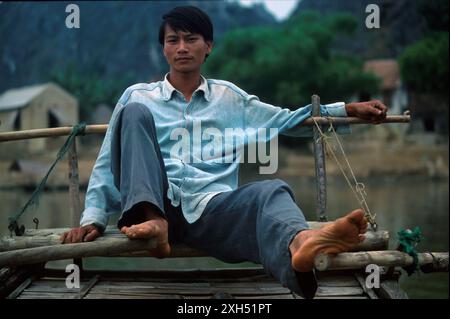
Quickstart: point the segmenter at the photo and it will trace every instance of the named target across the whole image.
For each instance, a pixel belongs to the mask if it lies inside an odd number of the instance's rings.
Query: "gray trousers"
[[[145,221],[145,216],[140,215],[135,206],[142,202],[151,203],[169,223],[169,243],[184,243],[222,261],[231,263],[247,261],[262,264],[266,272],[286,287],[307,298],[313,297],[317,289],[317,284],[314,273],[299,273],[292,270],[289,246],[296,233],[309,228],[304,216],[296,204],[292,191],[286,183],[278,179],[255,182],[244,185],[235,190],[221,193],[213,197],[207,205],[202,215],[196,222],[189,224],[184,218],[181,205],[175,208],[167,197],[168,181],[163,160],[157,139],[155,124],[151,112],[144,104],[130,103],[118,113],[112,134],[111,154],[111,168],[114,178],[114,182],[121,195],[122,214],[118,222],[118,227],[128,226]]]

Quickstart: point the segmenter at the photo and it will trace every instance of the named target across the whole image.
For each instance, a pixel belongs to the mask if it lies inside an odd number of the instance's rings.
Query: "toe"
[[[362,226],[364,218],[364,213],[362,209],[356,209],[347,215],[348,219],[353,223],[359,226],[360,227]]]
[[[366,217],[365,216],[362,221],[362,227],[366,227],[367,229],[368,221]]]
[[[360,228],[360,233],[365,233],[367,231],[368,227],[368,225],[366,224],[364,225]]]

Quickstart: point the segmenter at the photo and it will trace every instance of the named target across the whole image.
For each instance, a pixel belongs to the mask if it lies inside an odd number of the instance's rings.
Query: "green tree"
[[[89,68],[91,71],[87,74],[81,71],[73,63],[69,63],[64,67],[51,70],[48,76],[49,80],[58,84],[76,97],[78,100],[80,108],[80,121],[87,121],[97,105],[104,103],[114,106],[127,86],[129,86],[133,78],[132,74],[127,74],[123,76],[110,77],[104,80],[101,76],[102,71],[98,66]]]
[[[448,59],[449,49],[449,43],[448,32],[437,32],[427,36],[418,42],[406,48],[404,52],[399,59],[402,77],[409,88],[417,92],[425,93],[444,94],[448,94],[448,79],[449,63]]]
[[[356,24],[355,20],[349,15],[332,15],[324,18],[313,12],[306,12],[295,16],[279,27],[258,27],[239,29],[227,33],[220,44],[209,58],[206,64],[206,72],[208,76],[224,78],[235,83],[250,93],[257,95],[263,100],[275,104],[294,109],[309,103],[312,94],[319,94],[324,102],[346,99],[359,92],[375,93],[378,88],[378,81],[373,75],[364,73],[362,69],[362,62],[354,57],[333,51],[333,41],[337,33],[350,35],[355,30]]]
[[[429,93],[444,96],[448,99],[448,82],[449,60],[448,62],[449,48],[448,16],[449,4],[448,0],[442,0],[428,1],[422,0],[420,4],[420,10],[428,24],[429,32],[423,39],[407,47],[399,59],[402,77],[409,88],[419,93]]]

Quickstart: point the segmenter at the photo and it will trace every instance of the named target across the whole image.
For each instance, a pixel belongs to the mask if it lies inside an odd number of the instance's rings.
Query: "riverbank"
[[[413,176],[421,176],[431,178],[448,178],[449,174],[449,150],[448,145],[433,145],[429,146],[419,145],[389,147],[385,144],[369,143],[353,148],[350,152],[346,152],[346,156],[357,178]],[[279,157],[283,162],[278,173],[280,177],[294,177],[298,176],[315,177],[315,164],[312,150],[310,154],[302,153],[287,149],[280,150]],[[331,154],[326,153],[326,168],[327,176],[333,177],[342,176],[339,166]],[[345,157],[340,153],[338,147],[334,151],[344,170],[348,173]]]
[[[419,176],[426,178],[444,179],[449,177],[449,149],[448,144],[434,145],[391,145],[384,143],[372,143],[366,142],[346,148],[346,155],[357,178],[365,178]],[[39,156],[25,157],[14,160],[0,160],[0,188],[6,189],[13,188],[20,188],[33,189],[41,180],[47,171],[56,155],[51,153]],[[280,146],[278,152],[278,169],[274,175],[264,175],[264,178],[315,178],[315,165],[312,149],[295,150]],[[98,153],[97,146],[81,149],[78,162],[80,187],[86,188]],[[46,184],[48,189],[66,188],[68,184],[68,161],[64,159],[55,167]],[[326,169],[328,178],[341,177],[342,173],[330,153],[326,155]],[[252,175],[259,174],[258,165],[254,164],[243,164],[240,171],[248,171],[245,175]],[[341,164],[346,169],[345,159],[337,148],[335,151]]]

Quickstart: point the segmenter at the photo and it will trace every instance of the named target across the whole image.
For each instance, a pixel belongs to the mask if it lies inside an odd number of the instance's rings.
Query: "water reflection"
[[[423,232],[424,238],[418,249],[422,251],[448,251],[449,242],[448,205],[448,181],[435,181],[425,180],[421,178],[409,177],[410,178],[370,180],[366,185],[369,206],[372,212],[377,214],[377,221],[381,228],[389,231],[391,235],[391,248],[395,248],[395,233],[402,229],[420,226]],[[140,258],[132,260],[125,258],[116,259],[104,258],[89,258],[85,265],[90,268],[136,269],[199,268],[205,265],[209,267],[235,266],[237,265],[225,265],[211,258],[205,258],[158,260],[147,258]],[[38,217],[40,221],[39,228],[45,228],[68,227],[70,219],[68,205],[68,193],[64,191],[43,193],[37,210],[32,209],[24,215],[21,221],[27,227],[34,227],[33,218]],[[411,297],[448,298],[448,274],[416,274],[409,278],[405,274],[401,280],[402,286]],[[329,214],[329,219],[334,219],[357,207],[357,202],[347,185],[340,180],[329,180],[327,191],[327,206]],[[294,190],[297,202],[305,214],[308,220],[315,220],[315,185],[311,180],[296,178],[286,179]],[[24,204],[31,194],[20,190],[9,191],[1,189],[0,194],[1,209],[0,214],[0,234],[7,234],[8,217],[17,211]],[[81,193],[82,207],[85,194]],[[250,262],[244,266],[254,266]],[[243,178],[242,183],[249,181]]]

